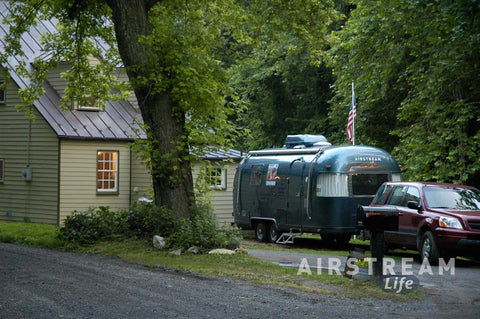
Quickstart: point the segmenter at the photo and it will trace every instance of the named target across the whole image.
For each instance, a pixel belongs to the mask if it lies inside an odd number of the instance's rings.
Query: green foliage
[[[215,248],[235,248],[239,246],[242,238],[239,229],[234,226],[227,226],[219,227],[216,217],[213,212],[211,206],[207,205],[198,205],[198,207],[193,208],[189,218],[180,220],[178,227],[174,234],[167,239],[167,245],[172,248],[179,248],[186,249],[192,246],[206,249]]]
[[[165,207],[160,207],[156,206],[152,203],[143,203],[131,209],[128,213],[125,220],[126,226],[133,235],[144,238],[150,238],[154,235],[159,235],[165,237],[170,236],[174,231],[176,226],[175,219],[173,212]]]
[[[479,68],[480,52],[480,9],[476,0],[423,2],[404,0],[388,1],[354,1],[356,7],[343,29],[332,34],[331,64],[337,77],[334,86],[335,92],[330,113],[331,122],[339,129],[334,137],[333,142],[345,141],[345,125],[350,103],[350,85],[352,80],[356,83],[357,111],[356,135],[358,141],[379,146],[393,152],[404,168],[406,179],[445,181],[467,183],[480,186],[480,162],[477,155],[480,145],[480,95],[478,89],[480,82]]]
[[[153,204],[147,203],[136,206],[129,211],[112,212],[108,207],[101,207],[96,210],[82,213],[76,212],[72,215],[67,217],[57,236],[60,239],[71,243],[82,244],[92,244],[99,241],[110,240],[116,240],[128,237],[136,237],[149,239],[154,235],[159,235],[167,239],[167,248],[178,248],[187,249],[192,246],[196,246],[200,249],[217,248],[234,248],[240,245],[241,236],[238,228],[231,226],[220,227],[210,205],[204,204],[192,209],[191,216],[187,219],[177,220],[172,211],[164,207],[158,207]]]
[[[124,212],[117,213],[110,211],[108,207],[100,207],[96,210],[87,212],[75,212],[64,220],[64,226],[60,228],[59,238],[66,241],[82,244],[91,244],[100,240],[119,238],[121,234],[126,232],[126,225],[125,223],[126,213]]]
[[[243,144],[244,148],[251,149],[283,145],[286,134],[307,133],[326,134],[328,129],[327,115],[328,101],[331,97],[329,85],[332,81],[331,72],[323,63],[328,44],[328,28],[339,20],[340,14],[335,10],[333,1],[291,1],[271,0],[267,1],[251,1],[244,7],[249,21],[239,27],[249,36],[249,41],[245,41],[243,46],[239,47],[241,54],[238,64],[233,65],[231,83],[240,91],[242,98],[249,102],[249,110],[237,120],[251,133]]]

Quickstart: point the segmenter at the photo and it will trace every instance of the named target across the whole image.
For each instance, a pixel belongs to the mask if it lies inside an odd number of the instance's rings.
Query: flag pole
[[[353,135],[353,139],[352,145],[355,145],[355,125],[356,113],[356,109],[354,110],[355,114],[353,117],[352,131]],[[355,108],[356,108],[355,102],[354,85],[354,81],[352,81],[352,107]]]
[[[350,110],[348,115],[347,130],[347,136],[350,141],[351,145],[355,145],[355,127],[356,111],[354,87],[354,81],[352,81],[352,94]]]

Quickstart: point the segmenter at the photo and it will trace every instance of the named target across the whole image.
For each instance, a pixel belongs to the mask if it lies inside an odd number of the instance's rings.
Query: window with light
[[[97,193],[118,193],[118,151],[98,151],[97,156]]]

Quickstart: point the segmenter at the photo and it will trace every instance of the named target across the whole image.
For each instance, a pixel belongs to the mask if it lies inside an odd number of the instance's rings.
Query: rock
[[[210,251],[209,250],[208,254],[229,254],[227,255],[235,254],[235,251],[227,249],[214,249]]]
[[[190,253],[194,254],[198,254],[199,252],[198,247],[194,246],[191,246],[193,247],[188,248],[187,252]]]
[[[153,246],[158,249],[162,249],[165,245],[165,239],[163,237],[156,235],[154,235],[153,238]]]
[[[178,249],[176,250],[172,251],[168,254],[179,256],[182,254],[182,249]]]

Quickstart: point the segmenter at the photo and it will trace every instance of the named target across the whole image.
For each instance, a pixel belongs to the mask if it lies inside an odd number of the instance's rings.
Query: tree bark
[[[165,205],[172,209],[177,217],[189,217],[189,207],[194,203],[193,181],[185,126],[185,113],[177,109],[168,88],[159,93],[153,93],[154,83],[149,81],[140,85],[134,80],[139,78],[150,79],[152,70],[159,70],[160,60],[152,61],[154,54],[152,48],[139,42],[139,38],[151,34],[151,26],[148,19],[149,10],[156,1],[140,0],[106,0],[112,11],[112,16],[115,29],[119,52],[127,72],[130,82],[134,84],[134,90],[144,122],[147,126],[147,133],[154,147],[150,152],[152,167],[152,179],[156,205]],[[169,75],[161,74],[165,77]]]

